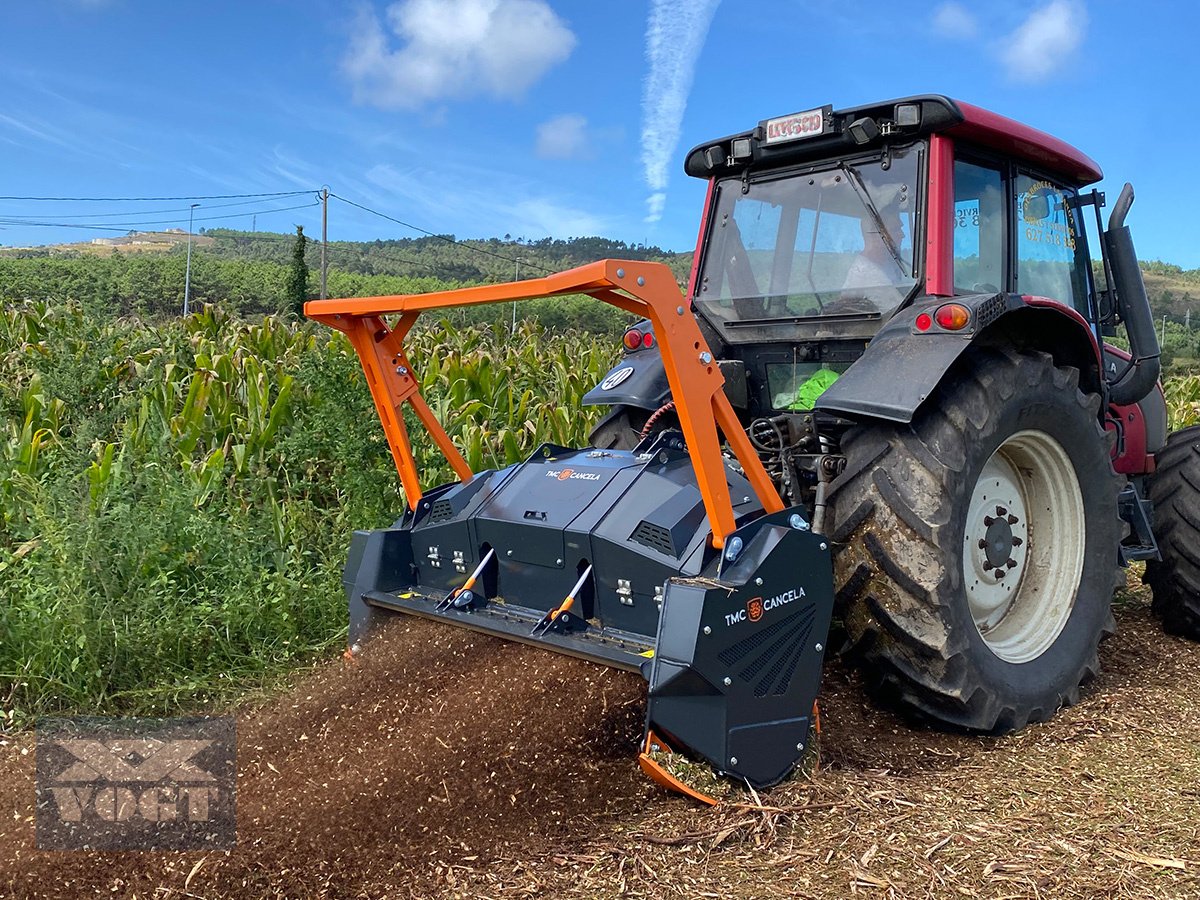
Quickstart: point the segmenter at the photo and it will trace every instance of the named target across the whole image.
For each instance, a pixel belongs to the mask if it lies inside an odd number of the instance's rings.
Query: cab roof
[[[938,133],[982,146],[1060,177],[1073,186],[1080,187],[1100,180],[1104,175],[1097,163],[1071,145],[1042,131],[977,106],[940,95],[919,95],[838,110],[828,106],[809,111],[812,116],[820,113],[822,128],[800,137],[768,137],[768,129],[793,117],[765,120],[752,130],[701,144],[689,151],[684,168],[688,175],[707,178],[752,167],[759,168],[833,157],[879,145],[889,140],[907,140],[917,136]],[[866,118],[865,127],[850,129]]]

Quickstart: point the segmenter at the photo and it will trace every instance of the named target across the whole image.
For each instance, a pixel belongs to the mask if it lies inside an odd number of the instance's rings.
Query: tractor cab
[[[694,308],[711,327],[731,358],[742,360],[757,391],[746,403],[752,413],[812,407],[813,377],[826,387],[854,361],[889,319],[905,308],[957,297],[1012,293],[1041,297],[1077,311],[1094,329],[1098,322],[1087,241],[1078,207],[1078,189],[1102,176],[1097,164],[1064,143],[1011,120],[943,97],[917,97],[836,112],[830,106],[763,121],[754,130],[696,147],[687,155],[686,172],[711,182],[692,291]],[[938,314],[940,306],[927,311],[930,328],[954,331],[976,324],[953,306]],[[780,362],[779,344],[789,347]]]

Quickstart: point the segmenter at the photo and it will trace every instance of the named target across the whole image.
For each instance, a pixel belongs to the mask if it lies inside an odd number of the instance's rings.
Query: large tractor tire
[[[1120,480],[1111,467],[1108,442],[1098,420],[1099,396],[1080,391],[1077,369],[1057,367],[1049,354],[972,348],[909,425],[870,424],[854,428],[842,440],[848,466],[830,488],[838,597],[851,646],[878,694],[917,716],[956,728],[997,734],[1050,718],[1060,707],[1077,702],[1080,685],[1097,674],[1097,643],[1112,630],[1111,600],[1120,533],[1117,504]]]
[[[640,440],[640,431],[644,426],[649,415],[646,411],[629,407],[615,407],[606,416],[602,418],[592,430],[588,439],[589,446],[599,449],[610,450],[632,450]]]
[[[1162,560],[1147,562],[1144,580],[1150,585],[1153,596],[1152,610],[1162,619],[1165,631],[1200,640],[1200,425],[1174,432],[1157,458],[1157,469],[1150,481],[1149,491],[1154,510],[1155,532]]]

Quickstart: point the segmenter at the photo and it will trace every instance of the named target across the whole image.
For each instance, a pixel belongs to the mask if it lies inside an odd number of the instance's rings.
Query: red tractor
[[[662,266],[612,260],[542,279],[431,295],[313,302],[309,314],[349,334],[364,363],[410,505],[393,528],[357,534],[346,576],[354,642],[382,609],[423,615],[643,672],[650,684],[644,764],[654,747],[681,744],[725,772],[764,786],[785,775],[804,751],[831,615],[841,616],[850,649],[881,696],[929,720],[975,731],[1002,732],[1053,716],[1097,672],[1097,644],[1113,629],[1110,600],[1130,561],[1145,560],[1156,608],[1170,628],[1200,638],[1200,430],[1168,434],[1155,331],[1126,219],[1134,195],[1126,184],[1103,228],[1098,165],[1060,140],[990,112],[940,96],[920,96],[840,110],[828,106],[770,120],[691,150],[684,169],[710,184],[686,298]],[[527,462],[497,472],[471,473],[417,393],[401,343],[421,309],[581,292],[647,316],[625,335],[623,359],[584,401],[612,407],[584,449],[543,446]],[[460,481],[422,492],[399,409],[407,402],[451,461]],[[1128,351],[1103,343],[1123,325]]]

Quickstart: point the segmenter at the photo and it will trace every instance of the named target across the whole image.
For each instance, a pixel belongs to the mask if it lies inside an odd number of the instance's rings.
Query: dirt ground
[[[0,740],[0,897],[671,897],[982,897],[991,898],[1200,897],[1200,646],[1164,636],[1146,611],[1144,596],[1132,595],[1118,609],[1119,633],[1102,647],[1103,675],[1079,704],[1048,723],[1002,739],[946,735],[911,725],[867,704],[853,675],[836,661],[829,666],[823,697],[822,767],[816,775],[711,811],[643,780],[634,761],[644,707],[639,677],[422,621],[398,618],[355,666],[331,659],[298,678],[294,689],[238,716],[238,834],[236,850],[204,853],[54,853],[34,849],[32,735]]]

